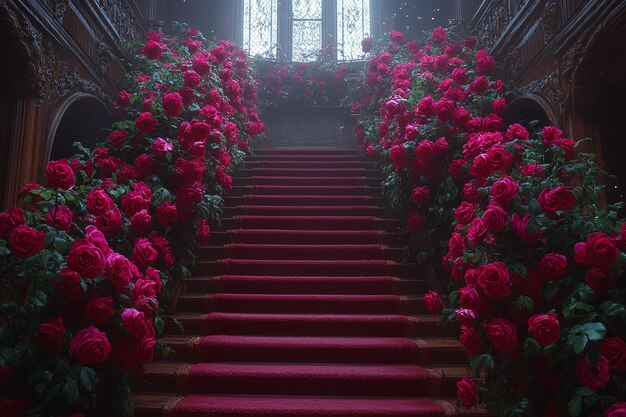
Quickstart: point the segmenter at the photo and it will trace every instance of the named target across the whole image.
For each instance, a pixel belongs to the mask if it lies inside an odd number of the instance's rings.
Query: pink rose
[[[198,230],[200,242],[202,245],[206,245],[209,241],[210,235],[210,228],[207,222],[203,219],[201,219],[198,225]]]
[[[137,310],[133,308],[128,308],[123,311],[121,315],[122,322],[125,328],[132,334],[137,338],[139,338],[145,334],[147,330],[146,322],[144,313]]]
[[[404,34],[403,33],[396,30],[391,30],[390,33],[390,38],[392,42],[397,44],[400,45],[404,43],[406,39]]]
[[[528,319],[528,326],[530,332],[536,341],[542,346],[547,346],[557,342],[560,338],[559,322],[558,322],[556,314],[537,314]]]
[[[113,208],[95,219],[95,224],[97,228],[107,235],[111,235],[121,230],[123,225],[123,221],[122,216],[119,210],[115,205]]]
[[[476,218],[472,220],[467,231],[467,239],[471,246],[474,246],[481,242],[485,241],[489,237],[489,232],[486,226],[485,221],[481,218]]]
[[[439,44],[444,42],[448,37],[446,30],[442,27],[441,26],[434,29],[431,35],[431,37],[434,43]]]
[[[543,143],[549,146],[555,145],[562,137],[563,132],[559,129],[553,126],[545,126],[542,131],[542,139]]]
[[[474,310],[462,308],[455,310],[455,317],[457,321],[463,325],[467,326],[471,326],[477,318],[477,314]]]
[[[87,209],[90,214],[97,215],[103,215],[114,207],[114,202],[105,191],[100,188],[94,188],[91,192],[87,194],[86,199]]]
[[[114,130],[109,134],[108,139],[108,140],[114,147],[119,148],[127,138],[127,134],[125,131],[121,130]]]
[[[60,277],[62,278],[62,282],[60,284],[60,288],[64,295],[68,300],[73,301],[82,299],[84,295],[84,291],[81,284],[82,281],[79,275],[76,271],[72,271],[65,268],[60,272]]]
[[[156,210],[156,217],[157,221],[161,226],[166,227],[172,224],[176,219],[177,215],[176,206],[169,203],[170,202],[164,201]]]
[[[71,339],[70,346],[71,351],[75,356],[78,362],[82,365],[89,365],[99,363],[106,361],[111,351],[111,346],[105,334],[93,326],[89,327],[80,331]]]
[[[196,72],[192,70],[188,70],[183,73],[184,82],[186,86],[190,88],[194,88],[200,85],[201,81],[201,79],[200,75]]]
[[[134,355],[137,362],[141,364],[145,364],[151,362],[153,358],[154,351],[154,347],[156,343],[155,337],[144,336],[135,343],[135,348]]]
[[[372,50],[374,42],[373,38],[369,37],[365,38],[361,41],[362,50],[364,53],[368,53]]]

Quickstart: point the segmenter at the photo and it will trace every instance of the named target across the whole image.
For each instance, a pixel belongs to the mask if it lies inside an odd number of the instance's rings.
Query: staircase
[[[204,247],[193,277],[186,281],[186,291],[179,299],[176,317],[184,326],[185,335],[169,324],[164,338],[176,353],[147,367],[143,382],[133,395],[136,417],[171,416],[269,417],[358,416],[444,416],[456,414],[456,382],[465,372],[466,357],[457,340],[440,328],[437,318],[426,314],[422,296],[429,286],[419,265],[403,262],[403,241],[397,236],[398,220],[384,218],[384,202],[381,196],[379,171],[358,156],[356,150],[333,148],[277,148],[261,151],[261,156],[247,163],[226,200],[222,231],[212,233],[212,246]]]

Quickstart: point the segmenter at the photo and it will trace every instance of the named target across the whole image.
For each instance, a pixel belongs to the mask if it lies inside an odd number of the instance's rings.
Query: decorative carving
[[[510,48],[505,58],[505,64],[509,75],[511,79],[517,81],[520,74],[522,65],[522,61],[521,54],[519,46],[514,47]]]
[[[63,22],[64,17],[68,4],[68,0],[54,0],[53,2],[52,9],[53,15],[55,19],[61,23]]]
[[[555,71],[547,75],[543,78],[539,80],[536,80],[518,89],[523,94],[534,94],[546,98],[553,109],[563,110],[564,102],[564,92],[561,86],[558,70]]]
[[[139,25],[136,23],[140,21],[140,16],[136,16],[126,1],[118,0],[95,0],[95,2],[103,12],[107,15],[121,38],[127,39],[138,40],[142,39],[142,33]]]
[[[549,43],[555,34],[557,27],[559,8],[559,2],[556,0],[549,0],[545,2],[544,8],[543,15],[541,19],[542,28],[544,35],[544,40],[545,44]]]
[[[116,57],[112,49],[105,42],[101,40],[101,36],[97,41],[97,65],[99,70],[102,74],[106,74],[108,71],[109,62],[115,60]]]
[[[48,105],[52,105],[56,100],[67,95],[77,89],[84,92],[89,93],[97,97],[104,102],[107,103],[111,101],[111,96],[104,91],[101,87],[90,81],[83,78],[78,69],[72,67],[66,62],[60,61],[61,68],[63,68],[61,74],[52,81],[48,98]]]
[[[530,0],[493,0],[486,10],[474,24],[475,31],[481,40],[482,44],[488,49],[492,49],[497,41],[501,36],[505,28],[517,14],[520,9]]]

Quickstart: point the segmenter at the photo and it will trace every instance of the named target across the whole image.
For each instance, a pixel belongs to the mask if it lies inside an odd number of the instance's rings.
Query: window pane
[[[361,47],[361,43],[362,39],[368,36],[370,31],[370,0],[337,0],[337,37],[338,59],[343,60],[353,60],[363,58],[363,53]]]
[[[292,0],[292,15],[294,19],[322,19],[322,0]]]
[[[278,35],[278,27],[277,23],[278,17],[277,0],[244,0],[243,27],[243,48],[251,55],[269,58],[276,58],[276,47]]]
[[[293,28],[292,61],[311,61],[315,60],[315,55],[321,48],[322,22],[318,20],[319,21],[293,21]]]

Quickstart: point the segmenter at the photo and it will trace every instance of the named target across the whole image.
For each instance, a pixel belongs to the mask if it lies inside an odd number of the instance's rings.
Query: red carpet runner
[[[182,336],[173,324],[168,326],[166,340],[177,353],[146,368],[145,380],[133,397],[137,416],[203,417],[282,416],[444,416],[456,414],[455,383],[465,372],[465,356],[456,340],[443,334],[436,318],[426,315],[421,295],[429,287],[418,265],[403,263],[403,243],[397,236],[398,221],[384,217],[384,203],[380,193],[380,173],[369,163],[363,162],[353,149],[283,149],[267,149],[240,174],[226,203],[222,230],[213,234],[211,247],[202,248],[201,261],[179,300],[177,317],[187,332]]]

